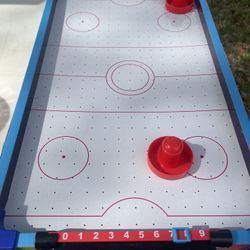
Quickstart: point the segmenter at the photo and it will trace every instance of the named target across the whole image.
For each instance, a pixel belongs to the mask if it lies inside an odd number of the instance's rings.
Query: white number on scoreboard
[[[127,232],[129,231],[125,232],[124,237],[125,238],[129,239],[129,232]]]
[[[99,232],[94,232],[93,235],[93,239],[95,240],[99,240]]]
[[[159,238],[160,236],[160,235],[159,231],[154,231],[154,236],[155,238]]]
[[[83,233],[81,231],[78,235],[80,240],[83,240]]]
[[[109,239],[111,239],[111,240],[115,238],[114,232],[109,232]]]
[[[68,240],[69,235],[67,234],[69,233],[63,233],[62,235],[62,239],[66,241],[67,240]]]
[[[139,231],[139,237],[140,239],[144,239],[144,231]]]
[[[203,230],[199,230],[199,233],[200,237],[205,237],[205,231]]]

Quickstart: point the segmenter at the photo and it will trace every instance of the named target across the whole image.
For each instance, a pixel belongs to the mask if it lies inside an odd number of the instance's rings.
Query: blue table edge
[[[241,126],[241,128],[247,143],[248,149],[250,149],[250,124],[248,116],[243,102],[238,89],[231,69],[226,55],[218,33],[215,24],[210,10],[208,5],[207,0],[199,0],[203,11],[207,26],[209,30],[210,36],[212,40],[218,60],[224,76],[235,110]]]
[[[29,95],[35,74],[37,66],[39,62],[41,52],[45,38],[50,16],[52,11],[53,4],[53,0],[46,0],[46,3],[38,31],[35,42],[29,62],[22,86],[11,122],[5,142],[3,147],[2,154],[0,157],[0,196],[1,196],[3,189],[8,170],[14,150],[14,147],[18,137],[18,134],[21,128],[22,119],[24,114]]]
[[[38,32],[31,56],[27,70],[20,93],[12,120],[0,159],[0,196],[2,192],[4,183],[6,178],[9,165],[11,160],[12,152],[14,151],[14,147],[21,125],[22,118],[24,114],[26,105],[35,74],[36,68],[38,64],[43,44],[46,34],[47,27],[49,23],[49,19],[53,8],[53,0],[46,0],[46,3]],[[215,25],[213,18],[206,0],[200,0],[200,4],[202,8],[204,16],[215,50],[223,74],[236,112],[245,138],[249,149],[250,149],[250,124],[247,113],[240,95],[233,75]],[[238,245],[243,245],[250,244],[250,230],[232,230],[233,244]],[[35,233],[19,233],[17,236],[17,247],[21,248],[28,247],[35,247]],[[1,224],[0,227],[4,228]]]
[[[232,230],[231,233],[232,233],[233,243],[235,245],[246,245],[250,244],[250,231],[248,230]],[[21,248],[30,247],[34,247],[35,243],[35,238],[36,234],[34,233],[21,233],[18,235],[17,242],[17,247]],[[189,228],[185,228],[185,232],[187,233],[187,239],[183,241],[179,240],[178,239],[177,235],[176,230],[174,230],[172,231],[176,233],[174,235],[173,233],[174,241],[174,242],[179,243],[184,243],[191,242],[191,237],[189,231],[190,230]],[[184,228],[179,228],[182,229]]]

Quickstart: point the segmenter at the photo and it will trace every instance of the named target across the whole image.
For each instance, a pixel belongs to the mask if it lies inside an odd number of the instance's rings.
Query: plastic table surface
[[[27,232],[42,230],[58,230],[74,228],[99,229],[107,229],[168,228],[182,226],[209,226],[215,228],[235,227],[250,228],[250,193],[247,129],[241,133],[239,111],[234,97],[230,97],[227,87],[230,75],[225,74],[223,54],[218,62],[218,49],[215,44],[216,40],[211,40],[206,29],[209,15],[204,17],[207,2],[201,1],[203,12],[198,2],[192,12],[185,15],[174,15],[165,10],[163,0],[61,0],[57,2],[31,109],[5,208],[6,212],[4,223],[6,228]],[[174,135],[184,139],[193,150],[194,162],[190,171],[183,179],[172,181],[161,179],[153,174],[147,164],[147,148],[154,139],[166,135]]]

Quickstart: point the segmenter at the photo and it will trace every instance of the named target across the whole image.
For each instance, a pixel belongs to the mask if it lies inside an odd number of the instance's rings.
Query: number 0
[[[68,240],[68,235],[69,237],[68,233],[63,233],[62,236],[63,241],[64,240]]]

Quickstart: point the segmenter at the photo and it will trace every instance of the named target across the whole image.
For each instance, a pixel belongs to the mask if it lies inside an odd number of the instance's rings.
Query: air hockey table
[[[30,247],[41,249],[117,249],[123,247],[130,249],[163,249],[177,245],[190,249],[191,244],[201,249],[210,246],[250,245],[250,192],[249,172],[250,168],[250,124],[221,43],[206,0],[197,0],[191,12],[179,15],[166,11],[164,0],[47,0],[37,37],[0,160],[0,240],[0,249],[10,249]],[[177,180],[167,180],[154,174],[147,164],[147,150],[152,140],[167,135],[173,135],[183,139],[192,148],[193,158],[192,167],[185,177]]]

